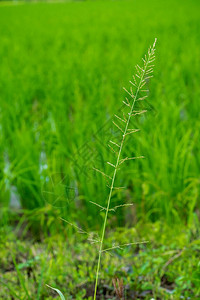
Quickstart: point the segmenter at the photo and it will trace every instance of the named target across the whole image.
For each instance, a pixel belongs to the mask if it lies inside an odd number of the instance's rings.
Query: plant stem
[[[94,298],[92,299],[96,300],[97,291],[99,275],[101,261],[101,257],[103,248],[103,244],[105,235],[105,233],[110,205],[113,190],[117,171],[119,164],[121,154],[124,143],[125,137],[127,133],[128,128],[135,103],[137,99],[141,85],[143,81],[146,71],[150,59],[150,55],[149,55],[143,70],[142,75],[139,82],[130,111],[123,134],[122,139],[119,150],[113,175],[109,194],[108,199],[106,211],[104,220],[101,238],[100,243],[99,251],[97,268],[96,273],[95,289],[94,294]],[[155,42],[152,49],[153,50],[154,50]]]

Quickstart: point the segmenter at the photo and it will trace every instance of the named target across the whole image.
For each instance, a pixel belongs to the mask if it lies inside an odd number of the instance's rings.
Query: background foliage
[[[126,224],[130,226],[152,222],[163,222],[171,225],[188,226],[190,235],[198,236],[197,227],[199,215],[200,125],[200,76],[199,72],[200,58],[200,20],[199,16],[200,4],[197,0],[189,1],[130,1],[92,1],[61,3],[44,3],[13,5],[1,4],[0,9],[0,191],[1,223],[14,228],[19,220],[17,228],[31,228],[38,238],[38,230],[41,239],[48,237],[49,232],[56,233],[59,228],[55,221],[60,216],[94,230],[99,229],[103,218],[97,208],[88,202],[93,200],[103,205],[106,200],[107,193],[104,180],[92,171],[93,166],[106,168],[104,162],[110,155],[106,147],[107,141],[113,131],[111,119],[121,107],[121,101],[125,95],[121,87],[127,86],[137,64],[154,38],[158,37],[155,76],[150,85],[149,101],[147,105],[149,111],[144,118],[138,118],[137,122],[141,130],[127,145],[127,155],[137,154],[144,155],[145,159],[127,165],[121,173],[118,183],[126,187],[126,191],[115,195],[115,203],[134,203],[134,207],[117,211],[110,219],[110,226],[114,227]],[[13,221],[10,208],[15,209],[20,206],[25,211]]]

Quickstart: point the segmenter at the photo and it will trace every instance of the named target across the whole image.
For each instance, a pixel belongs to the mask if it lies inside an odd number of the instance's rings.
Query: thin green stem
[[[110,208],[110,204],[116,176],[122,150],[130,121],[134,106],[138,96],[140,88],[142,84],[147,68],[151,56],[152,50],[154,51],[155,42],[153,46],[153,47],[144,66],[137,89],[134,98],[130,111],[123,134],[122,139],[117,157],[117,158],[113,175],[109,194],[108,198],[106,211],[103,226],[102,232],[99,249],[98,261],[96,273],[95,289],[94,294],[94,298],[92,299],[96,300],[97,291],[100,268],[103,245],[105,234],[108,216],[108,213]]]

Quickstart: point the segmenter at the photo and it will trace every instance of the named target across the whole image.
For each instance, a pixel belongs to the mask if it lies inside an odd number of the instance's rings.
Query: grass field
[[[93,263],[88,260],[88,250],[95,261],[96,253],[70,226],[65,226],[58,217],[62,217],[89,230],[95,231],[101,228],[103,215],[89,200],[105,205],[108,191],[104,180],[93,171],[93,166],[109,171],[105,161],[112,158],[106,146],[112,132],[112,117],[120,110],[125,93],[121,87],[128,87],[136,64],[140,62],[150,44],[158,37],[155,74],[150,84],[150,92],[147,104],[148,113],[135,121],[142,131],[129,140],[126,150],[126,156],[144,155],[145,159],[127,163],[116,183],[126,187],[125,191],[116,194],[112,204],[133,203],[132,207],[119,210],[109,218],[110,235],[116,230],[124,230],[124,244],[130,238],[150,241],[149,246],[129,247],[122,256],[118,252],[116,261],[105,257],[99,299],[115,299],[111,280],[120,270],[127,288],[127,299],[200,299],[200,269],[198,255],[200,248],[199,236],[200,200],[200,75],[200,4],[198,0],[184,1],[125,1],[78,1],[62,3],[24,3],[13,5],[0,2],[0,134],[0,220],[2,235],[0,278],[3,287],[0,293],[0,299],[52,299],[56,296],[45,287],[44,283],[60,287],[69,299],[89,299],[94,279]],[[121,241],[121,235],[116,233],[116,239]],[[66,251],[66,240],[70,247]],[[78,247],[76,239],[81,239]],[[133,252],[135,261],[132,267]],[[71,268],[74,273],[70,278]],[[64,251],[68,260],[62,255]]]

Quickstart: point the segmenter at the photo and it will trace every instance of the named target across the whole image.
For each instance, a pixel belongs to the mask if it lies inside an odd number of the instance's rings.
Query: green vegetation
[[[145,107],[149,113],[136,119],[136,124],[142,131],[127,142],[124,157],[144,155],[145,159],[128,162],[116,183],[127,188],[114,194],[113,207],[125,203],[134,205],[111,212],[108,224],[109,228],[106,239],[108,247],[114,243],[119,244],[149,240],[148,244],[129,247],[103,255],[98,294],[99,299],[116,299],[112,279],[116,277],[123,278],[126,299],[199,299],[199,252],[200,138],[200,72],[200,21],[199,16],[200,4],[198,0],[184,1],[112,1],[108,0],[60,3],[41,3],[14,5],[0,4],[0,223],[1,227],[0,262],[0,299],[52,299],[60,296],[44,284],[60,289],[67,299],[92,299],[97,258],[97,248],[89,243],[84,234],[78,234],[75,229],[59,219],[63,218],[95,236],[100,229],[105,214],[89,201],[105,206],[108,192],[105,188],[106,181],[93,170],[93,166],[106,172],[110,166],[105,164],[113,156],[106,146],[113,132],[112,117],[121,110],[120,105],[125,96],[122,87],[129,88],[128,82],[134,72],[133,68],[153,41],[154,37],[158,37],[155,73]]]
[[[150,243],[143,245],[136,245],[119,250],[115,250],[102,256],[102,269],[98,292],[98,299],[116,299],[112,282],[112,278],[123,278],[125,290],[126,299],[183,299],[199,299],[200,288],[200,276],[199,253],[200,241],[198,241],[199,232],[196,228],[189,229],[183,226],[182,228],[176,226],[172,228],[160,222],[145,224],[139,223],[134,228],[126,229],[119,229],[110,232],[106,240],[108,245],[114,241],[118,243],[125,243],[130,242],[130,238],[137,240],[148,239]],[[97,254],[95,247],[91,246],[82,236],[77,240],[77,234],[68,238],[68,231],[62,227],[63,222],[58,222],[57,226],[59,234],[44,238],[42,243],[38,241],[32,242],[30,235],[22,235],[22,232],[18,233],[16,242],[16,232],[7,234],[1,242],[0,251],[0,263],[2,272],[1,279],[0,300],[7,295],[6,299],[27,299],[26,289],[31,299],[60,299],[58,294],[45,286],[45,282],[62,291],[66,299],[93,299],[93,295]],[[16,264],[13,263],[11,254],[16,257]],[[24,285],[20,284],[20,275],[24,281]]]
[[[148,49],[148,53],[144,56],[142,66],[136,65],[136,72],[133,76],[133,82],[130,80],[131,86],[129,90],[125,90],[127,94],[126,100],[122,102],[125,104],[125,109],[118,115],[115,114],[115,120],[113,123],[117,129],[118,138],[114,132],[113,135],[114,141],[110,140],[108,145],[113,153],[114,158],[114,162],[106,162],[112,167],[112,171],[111,175],[106,174],[96,168],[96,171],[101,173],[107,179],[109,188],[108,197],[105,207],[99,206],[99,203],[91,202],[105,212],[100,239],[96,239],[99,245],[99,251],[96,275],[94,296],[94,300],[96,300],[99,276],[101,268],[101,259],[104,252],[111,251],[112,249],[121,248],[121,244],[110,247],[106,249],[104,246],[105,242],[105,238],[108,220],[108,216],[111,212],[132,205],[127,203],[123,203],[113,207],[112,203],[113,201],[113,196],[123,188],[116,185],[117,177],[124,163],[131,160],[134,161],[145,157],[141,156],[125,157],[123,155],[125,145],[129,137],[139,131],[138,127],[133,126],[132,121],[136,123],[138,115],[142,115],[148,111],[144,109],[143,101],[147,99],[149,91],[148,88],[149,83],[149,79],[153,77],[153,73],[155,58],[155,52],[156,38],[154,44]],[[123,289],[121,281],[119,281],[119,286],[120,290],[118,294],[119,299],[123,297]],[[133,243],[127,243],[122,246],[128,246]],[[116,284],[114,284],[116,291],[117,292]],[[141,105],[137,103],[143,103]]]

